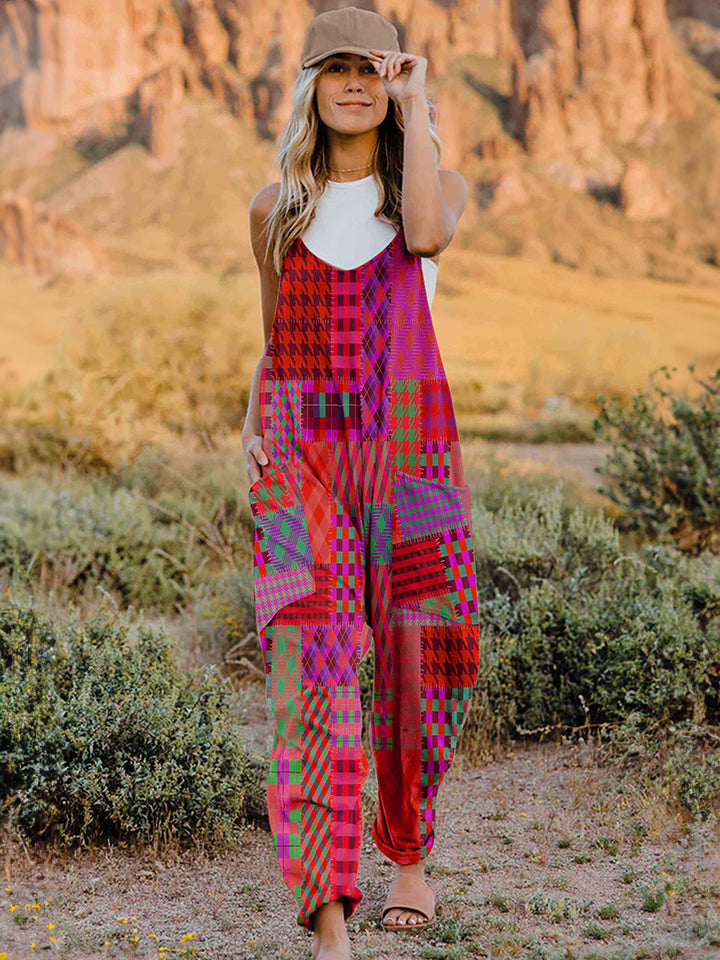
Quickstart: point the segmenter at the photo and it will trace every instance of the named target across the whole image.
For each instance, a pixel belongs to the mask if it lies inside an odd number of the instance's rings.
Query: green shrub
[[[666,897],[664,892],[659,886],[645,884],[642,890],[642,901],[641,910],[649,912],[657,912],[665,901]]]
[[[210,588],[206,590],[204,596],[198,593],[194,607],[195,614],[200,618],[211,623],[221,648],[227,650],[256,630],[256,620],[254,598],[254,581],[252,567],[226,567],[218,576]],[[256,641],[252,651],[252,661],[259,669],[263,669],[264,664],[259,641]]]
[[[632,399],[630,408],[615,398],[599,397],[600,411],[593,424],[596,435],[611,439],[613,447],[604,467],[597,469],[611,481],[611,486],[599,489],[623,509],[621,521],[627,528],[662,538],[673,536],[681,548],[696,553],[711,545],[720,545],[720,376],[719,368],[707,383],[698,380],[704,391],[698,400],[691,400],[654,385],[652,389],[669,406],[669,417],[663,417],[658,401],[649,393],[641,392]],[[667,367],[660,367],[665,374],[669,378]]]
[[[193,607],[196,614],[211,622],[218,637],[227,648],[256,629],[253,584],[252,554],[254,525],[246,491],[236,480],[246,469],[242,449],[232,448],[206,454],[198,453],[182,464],[173,464],[168,452],[160,448],[148,448],[129,466],[118,473],[116,480],[118,486],[157,505],[153,511],[157,523],[181,528],[181,541],[195,543],[202,552],[205,573],[214,575],[200,591],[198,581],[193,578]],[[258,643],[254,660],[260,665],[262,660]]]
[[[617,529],[611,521],[586,507],[567,504],[564,499],[562,483],[556,481],[553,485],[536,488],[528,484],[514,486],[492,507],[486,501],[476,502],[473,511],[473,526],[479,577],[485,587],[493,586],[516,597],[523,588],[546,581],[561,581],[578,574],[590,581],[596,580],[610,564],[622,554]]]
[[[698,725],[688,720],[668,725],[633,712],[621,723],[602,729],[601,746],[603,757],[614,762],[617,769],[655,783],[663,797],[669,802],[683,806],[694,816],[705,820],[711,813],[720,814],[720,759],[719,738],[716,730]]]
[[[120,598],[121,604],[166,611],[188,601],[201,584],[212,582],[213,572],[224,563],[233,563],[235,551],[249,553],[248,508],[237,501],[228,505],[222,523],[215,512],[213,521],[206,520],[205,510],[212,511],[209,493],[204,501],[192,492],[169,489],[148,496],[139,482],[135,488],[104,478],[63,480],[63,486],[38,477],[0,480],[0,565],[11,577],[30,583],[37,581],[76,593],[98,586]]]
[[[142,627],[133,643],[125,626],[111,624],[101,615],[80,628],[73,619],[61,630],[38,618],[32,609],[5,603],[0,608],[0,803],[11,825],[30,837],[83,845],[108,839],[164,845],[232,841],[247,816],[263,818],[264,764],[248,755],[229,713],[228,686],[213,669],[185,675],[177,669],[169,639]]]
[[[495,512],[478,503],[473,510],[481,628],[480,673],[462,737],[462,749],[484,753],[490,742],[530,733],[541,736],[568,726],[622,720],[632,711],[667,722],[691,718],[696,722],[720,723],[720,616],[720,560],[714,556],[690,558],[668,545],[645,545],[633,556],[623,556],[613,521],[563,503],[559,485],[518,501],[508,497]]]

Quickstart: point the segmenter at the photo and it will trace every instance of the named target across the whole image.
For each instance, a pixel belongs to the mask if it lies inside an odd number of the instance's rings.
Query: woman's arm
[[[280,183],[273,183],[257,193],[251,202],[249,212],[251,244],[258,268],[261,287],[261,300],[265,348],[256,366],[252,381],[246,418],[242,433],[249,485],[262,477],[262,466],[267,466],[269,459],[262,446],[263,442],[260,412],[260,386],[261,374],[272,329],[277,303],[279,279],[267,250],[264,228],[264,221],[276,202]]]
[[[388,96],[397,100],[401,106],[404,124],[402,203],[402,217],[406,245],[410,252],[420,256],[435,258],[451,241],[468,198],[468,186],[460,172],[436,169],[435,148],[430,134],[426,82],[427,60],[422,56],[408,53],[371,49],[370,53],[383,57],[380,62],[374,62],[375,68],[383,79]]]
[[[466,205],[469,191],[465,178],[457,171],[435,169],[434,148],[430,137],[428,109],[424,96],[414,95],[401,102],[405,127],[403,178],[403,225],[409,252],[433,258],[449,245],[454,235],[460,217]]]

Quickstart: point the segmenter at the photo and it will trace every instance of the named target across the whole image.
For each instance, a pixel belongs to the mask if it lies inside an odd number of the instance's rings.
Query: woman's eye
[[[328,73],[336,69],[345,69],[345,65],[340,63],[333,63],[328,68]],[[362,68],[367,72],[372,73],[376,73],[374,66],[371,64],[367,64]]]

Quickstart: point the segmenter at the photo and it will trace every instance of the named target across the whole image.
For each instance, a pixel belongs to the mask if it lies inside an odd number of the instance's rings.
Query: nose
[[[367,74],[362,74],[367,64],[359,64],[355,63],[350,66],[349,71],[349,75],[347,81],[347,86],[364,86],[364,82],[367,78]]]

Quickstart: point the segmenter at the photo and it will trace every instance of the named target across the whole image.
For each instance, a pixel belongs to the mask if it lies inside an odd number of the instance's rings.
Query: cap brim
[[[372,52],[367,48],[347,46],[339,46],[314,57],[308,59],[303,62],[301,66],[303,69],[317,63],[333,54],[342,52],[355,53],[366,57],[372,60],[381,60],[384,58]]]

